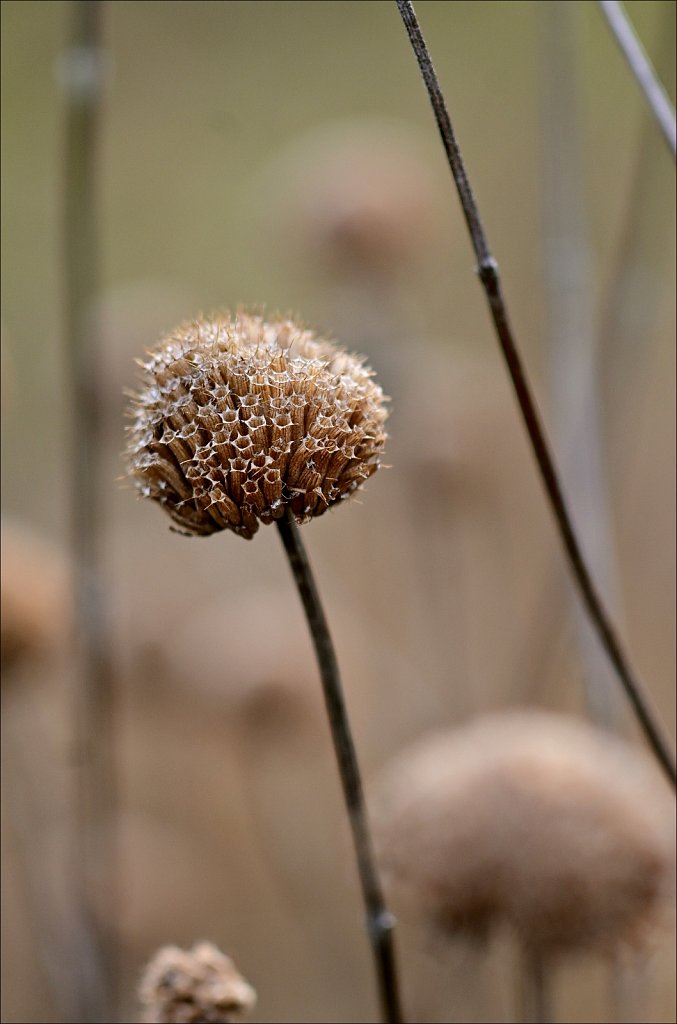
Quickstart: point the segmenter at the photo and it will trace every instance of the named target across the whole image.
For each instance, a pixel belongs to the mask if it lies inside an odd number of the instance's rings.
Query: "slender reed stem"
[[[610,1009],[609,1024],[640,1024],[647,1019],[647,1007],[649,991],[648,985],[650,981],[649,958],[646,952],[620,947],[613,955],[609,965],[609,1003]]]
[[[626,61],[640,88],[674,156],[677,157],[677,135],[675,111],[632,25],[628,19],[622,4],[616,0],[597,0],[598,5],[604,16]]]
[[[608,456],[604,425],[601,420],[601,368],[592,299],[592,262],[584,188],[579,97],[580,73],[578,34],[580,7],[564,0],[555,0],[542,6],[542,93],[541,110],[543,205],[543,272],[547,312],[545,336],[549,370],[553,434],[562,454],[560,469],[567,488],[578,496],[585,513],[578,526],[589,564],[615,612],[619,614],[617,574],[607,470]],[[596,725],[617,729],[625,707],[610,666],[581,607],[574,603],[574,623],[588,713]]]
[[[11,713],[14,709],[2,705],[2,748],[4,764],[1,772],[4,846],[8,875],[12,880],[12,897],[18,899],[24,921],[28,926],[33,954],[41,969],[52,1008],[58,1022],[72,1020],[78,1010],[68,969],[69,952],[75,945],[75,940],[66,949],[61,939],[64,933],[74,935],[74,922],[64,916],[45,868],[44,847],[35,843],[36,834],[43,834],[46,807],[53,813],[59,796],[50,783],[56,782],[54,778],[44,779],[43,765],[38,763],[39,784],[35,771],[33,744],[48,746],[48,738],[39,727],[41,723],[33,708],[29,708],[30,721],[24,722]],[[32,736],[32,744],[26,744],[22,738],[28,735]],[[5,920],[11,920],[11,910]]]
[[[96,160],[103,73],[103,56],[100,43],[102,3],[97,0],[74,0],[72,40],[59,68],[66,101],[64,204],[65,307],[64,326],[71,388],[72,502],[72,542],[76,575],[76,602],[78,627],[76,680],[77,690],[76,721],[77,764],[73,869],[81,930],[86,937],[91,956],[74,958],[80,969],[81,1019],[88,1022],[110,1020],[113,979],[110,939],[115,902],[113,892],[113,858],[110,833],[114,801],[112,664],[100,571],[102,526],[98,464],[101,436],[101,418],[97,384],[95,327],[91,309],[98,285],[98,243],[96,219]],[[98,962],[95,974],[88,968],[94,958]],[[95,896],[100,915],[94,912]]]
[[[608,365],[604,380],[607,396],[615,396],[623,391],[623,402],[612,401],[609,405],[609,414],[630,424],[638,413],[639,388],[627,388],[627,380],[637,369],[638,347],[635,342],[640,328],[645,337],[653,337],[661,304],[661,288],[665,285],[659,274],[646,274],[646,263],[658,263],[668,250],[673,217],[665,217],[667,191],[670,187],[656,158],[659,144],[650,116],[646,116],[639,127],[634,168],[618,236],[615,262],[601,306],[599,321],[600,359]],[[666,80],[670,76],[674,62],[675,4],[669,4],[655,27],[654,48],[658,73]]]
[[[549,966],[541,955],[536,951],[525,951],[522,956],[522,984],[521,999],[522,1005],[521,1020],[522,1024],[550,1024],[553,1020],[553,1012],[549,987]]]
[[[614,627],[593,582],[576,534],[541,420],[514,337],[502,291],[497,262],[491,253],[438,80],[410,0],[396,0],[429,95],[449,165],[456,185],[478,264],[478,273],[483,286],[494,325],[541,476],[569,562],[583,602],[600,640],[623,686],[651,748],[674,786],[677,781],[675,763],[670,743],[664,735],[662,725],[639,678],[635,675],[622,649]]]
[[[394,919],[387,910],[374,860],[361,779],[342,689],[338,665],[329,629],[309,562],[292,512],[288,508],[284,517],[276,521],[304,609],[315,648],[339,772],[350,823],[367,918],[367,928],[375,963],[383,1020],[389,1024],[398,1024],[402,1019],[399,996],[393,937]]]

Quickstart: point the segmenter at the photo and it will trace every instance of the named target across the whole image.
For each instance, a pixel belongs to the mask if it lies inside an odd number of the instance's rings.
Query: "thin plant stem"
[[[611,1024],[640,1024],[647,1019],[648,976],[649,958],[646,952],[621,946],[613,953],[610,965],[610,976],[609,1003],[611,1010],[609,1019]]]
[[[651,749],[674,786],[677,782],[674,755],[659,718],[640,680],[635,674],[622,648],[614,627],[594,584],[576,534],[550,448],[514,337],[502,291],[497,262],[491,253],[438,80],[410,0],[396,0],[429,96],[450,168],[456,185],[477,261],[479,277],[484,288],[490,312],[542,480],[554,515],[558,530],[585,608],[634,710]]]
[[[336,655],[321,601],[293,513],[288,508],[283,518],[276,521],[304,609],[315,649],[339,772],[349,819],[366,913],[368,934],[375,962],[383,1020],[389,1024],[399,1024],[402,1019],[393,937],[394,919],[386,907],[375,863],[367,818],[361,778],[344,699]]]
[[[618,615],[619,603],[612,520],[607,482],[607,453],[600,413],[600,365],[591,291],[592,261],[584,194],[579,105],[580,66],[577,57],[578,6],[562,0],[555,0],[541,7],[543,40],[541,121],[542,127],[544,285],[547,302],[546,350],[548,356],[553,432],[562,454],[562,475],[570,492],[578,495],[585,512],[579,527],[589,563]],[[589,621],[577,603],[573,610],[588,713],[594,722],[602,727],[617,728],[624,700],[613,678],[613,670],[596,640]]]
[[[553,1020],[553,1012],[549,987],[549,965],[537,950],[523,951],[522,958],[522,984],[521,999],[522,1005],[521,1024],[550,1024]]]
[[[598,6],[602,12],[627,63],[645,98],[674,156],[677,157],[677,135],[675,111],[636,33],[625,12],[622,4],[616,0],[597,0]]]
[[[620,229],[616,260],[602,304],[599,331],[600,359],[609,362],[605,380],[608,395],[616,396],[622,388],[627,393],[626,379],[634,373],[633,360],[639,351],[635,341],[639,330],[647,337],[653,336],[657,313],[661,306],[658,275],[645,273],[646,262],[656,262],[662,249],[667,250],[672,218],[665,215],[666,182],[656,160],[659,142],[648,115],[641,125],[637,142],[635,164]],[[674,66],[675,5],[669,4],[656,28],[655,50],[658,72],[668,79]],[[609,413],[630,423],[638,410],[628,407],[629,402],[637,405],[638,389],[633,389],[623,396],[623,403],[610,402]],[[613,351],[614,361],[605,359]]]
[[[101,417],[96,359],[97,340],[92,308],[98,285],[98,239],[96,219],[96,162],[104,68],[101,41],[102,3],[97,0],[74,0],[72,38],[59,69],[65,96],[65,168],[64,187],[65,339],[71,388],[72,542],[76,575],[77,644],[76,657],[76,764],[75,829],[72,867],[81,931],[86,936],[91,956],[77,957],[82,1021],[110,1021],[114,968],[112,957],[114,865],[111,833],[114,807],[113,674],[100,567],[102,524],[98,463],[101,446]],[[88,968],[96,960],[96,973]]]
[[[78,1010],[68,972],[69,949],[75,947],[81,955],[87,948],[84,943],[78,943],[73,922],[58,903],[55,892],[45,868],[44,847],[35,842],[36,834],[44,834],[45,808],[53,811],[59,795],[49,784],[55,781],[54,777],[37,781],[31,747],[23,742],[22,737],[30,733],[34,743],[47,747],[48,743],[33,708],[29,708],[30,720],[26,728],[20,718],[18,722],[10,709],[3,706],[2,737],[3,764],[2,779],[3,832],[7,847],[7,867],[12,879],[12,892],[20,902],[22,916],[26,919],[30,931],[32,951],[41,969],[51,1004],[57,1020],[63,1022],[73,1019]],[[63,934],[70,936],[70,946],[60,941]]]

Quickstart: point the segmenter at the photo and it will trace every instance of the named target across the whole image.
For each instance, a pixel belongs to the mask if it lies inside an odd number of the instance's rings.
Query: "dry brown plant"
[[[183,324],[143,362],[143,387],[134,397],[127,451],[129,473],[143,496],[160,503],[183,534],[206,536],[225,529],[251,540],[261,524],[276,523],[305,612],[315,649],[354,846],[384,1018],[391,1024],[401,1021],[392,933],[394,921],[386,909],[372,853],[361,779],[330,631],[297,524],[308,521],[349,496],[378,468],[385,443],[386,398],[363,361],[288,319],[264,320],[261,316],[241,311],[234,316],[218,315]]]
[[[427,920],[444,931],[483,936],[493,925],[506,924],[514,929],[522,946],[543,955],[586,950],[612,954],[621,943],[645,943],[666,910],[674,861],[674,809],[668,788],[643,756],[627,744],[578,720],[539,712],[514,712],[485,717],[457,730],[426,737],[393,761],[380,782],[377,804],[380,808],[379,843],[382,863],[394,886],[413,901]]]
[[[178,527],[190,534],[207,535],[227,528],[250,540],[260,526],[282,518],[288,507],[299,523],[319,515],[354,492],[378,467],[385,440],[383,426],[386,416],[383,393],[363,361],[286,318],[265,322],[262,317],[241,312],[233,317],[221,314],[182,325],[162,343],[143,365],[143,386],[134,403],[134,420],[128,439],[128,468],[142,495],[162,504]]]
[[[145,1008],[144,1024],[228,1024],[254,1008],[257,994],[239,972],[231,959],[209,942],[200,942],[187,951],[174,946],[162,947],[146,967],[139,989],[140,999]]]

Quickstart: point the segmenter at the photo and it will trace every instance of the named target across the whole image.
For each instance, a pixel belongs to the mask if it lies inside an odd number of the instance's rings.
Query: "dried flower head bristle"
[[[505,922],[514,928],[524,946],[551,953],[585,948],[608,952],[622,942],[642,941],[666,910],[674,861],[674,806],[663,780],[635,749],[579,721],[543,713],[514,713],[488,717],[455,732],[428,737],[400,756],[384,775],[377,801],[382,819],[378,831],[383,864],[393,884],[440,929],[482,935],[492,925]]]
[[[143,386],[135,398],[127,449],[129,470],[142,495],[161,503],[179,528],[189,534],[207,535],[227,528],[250,540],[261,523],[270,524],[290,508],[299,523],[319,515],[355,491],[378,467],[385,440],[384,423],[386,416],[383,393],[360,357],[348,353],[288,319],[267,320],[241,312],[234,316],[214,316],[184,324],[166,338],[143,365]]]
[[[145,1008],[145,1024],[228,1024],[253,1008],[256,1002],[256,993],[240,974],[231,960],[210,943],[201,942],[188,951],[172,946],[162,947],[146,967],[139,990],[140,999]]]

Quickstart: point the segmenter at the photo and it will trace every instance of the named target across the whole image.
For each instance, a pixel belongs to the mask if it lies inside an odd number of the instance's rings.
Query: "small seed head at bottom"
[[[385,443],[385,397],[361,358],[346,352],[289,319],[264,320],[261,316],[240,312],[235,315],[216,315],[183,324],[166,337],[142,365],[142,385],[134,397],[126,452],[128,470],[142,496],[160,502],[181,532],[201,536],[228,529],[250,540],[261,523],[269,524],[291,509],[298,522],[304,522],[351,495],[378,468]]]
[[[253,1008],[256,1002],[256,993],[240,974],[230,958],[209,942],[200,942],[187,951],[174,946],[161,947],[145,969],[139,990],[140,999],[146,1010],[145,1017],[146,1024],[197,1024],[202,1021],[211,1024],[228,1024]]]

